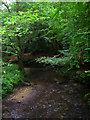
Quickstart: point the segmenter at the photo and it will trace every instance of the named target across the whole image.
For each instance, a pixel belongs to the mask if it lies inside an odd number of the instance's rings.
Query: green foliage
[[[90,75],[90,70],[86,70],[88,71],[80,72],[79,71],[75,73],[78,75],[78,79],[81,83],[86,84],[89,86],[90,84],[90,79],[89,81]]]
[[[48,25],[53,26],[54,31],[56,28],[57,30],[57,40],[62,42],[63,46],[63,49],[69,49],[69,54],[73,55],[72,56],[72,59],[70,61],[70,67],[73,67],[75,65],[78,69],[79,67],[78,63],[82,64],[81,63],[79,63],[83,61],[78,61],[79,55],[79,54],[83,49],[83,51],[80,55],[83,60],[85,60],[82,62],[88,62],[90,61],[89,58],[89,50],[88,48],[90,47],[89,40],[89,26],[88,28],[89,20],[89,7],[88,3],[59,3],[59,6],[58,4],[57,9],[54,15],[54,17],[50,24]],[[81,11],[80,9],[81,6]]]
[[[13,54],[18,54],[19,49],[17,37],[18,35],[20,38],[20,43],[21,43],[20,47],[22,48],[22,52],[29,52],[33,53],[44,52],[48,49],[48,53],[49,52],[57,50],[56,51],[61,47],[62,48],[60,41],[58,43],[57,36],[57,32],[56,30],[49,27],[48,22],[49,21],[51,21],[50,16],[52,19],[52,17],[55,13],[56,9],[54,4],[52,3],[30,3],[28,4],[24,2],[22,3],[19,2],[17,7],[16,3],[13,3],[11,6],[11,13],[3,12],[2,10],[2,29],[1,27],[2,34],[3,52],[3,53],[7,53],[6,52],[12,55]],[[18,6],[19,13],[18,11],[18,15],[16,11],[16,10]],[[48,33],[48,35],[44,35],[46,34],[47,31]],[[22,10],[22,6],[24,6],[23,8]]]
[[[2,69],[2,96],[5,97],[8,93],[12,91],[12,90],[15,85],[19,85],[17,84],[24,79],[24,75],[25,75],[24,71],[22,72],[21,73],[18,69],[18,66],[15,64],[6,64],[8,65],[3,64]]]
[[[71,57],[67,57],[57,58],[57,56],[53,56],[55,57],[45,57],[37,58],[36,61],[37,62],[47,65],[51,65],[52,67],[59,66],[63,66],[68,65],[70,58]]]
[[[90,93],[88,93],[84,95],[84,98],[87,99],[87,102],[90,107]]]
[[[27,49],[25,50],[26,52],[35,53],[43,53],[41,52],[45,53],[54,51],[55,49],[59,49],[57,48],[53,48],[53,41],[55,38],[54,36],[53,39],[49,33],[47,37],[46,35],[44,38],[43,34],[45,34],[45,30],[47,29],[48,30],[49,29],[47,24],[43,23],[45,22],[41,20],[42,21],[35,22],[30,26],[32,30],[30,34],[28,35],[29,39],[28,37],[28,42],[30,45],[30,47],[27,43],[26,45]],[[52,33],[55,34],[55,32]],[[48,51],[45,50],[48,49]]]
[[[18,5],[15,3],[10,4],[10,9],[11,13],[7,12],[7,10],[6,9],[0,10],[0,15],[2,11],[2,21],[1,19],[2,24],[1,28],[0,28],[2,36],[3,56],[7,56],[5,57],[7,58],[4,57],[4,62],[5,60],[7,61],[9,55],[16,55],[18,54],[20,49],[22,50],[22,53],[27,52],[34,53],[45,52],[49,52],[53,51],[55,52],[59,52],[58,56],[50,57],[44,57],[36,59],[36,61],[45,65],[51,65],[52,67],[57,66],[65,66],[63,67],[62,68],[62,72],[68,74],[72,68],[79,68],[86,63],[90,63],[90,58],[89,51],[90,53],[89,33],[90,33],[89,28],[89,13],[90,7],[88,2],[74,2],[76,3],[70,2],[50,2],[52,3],[40,2],[32,2],[28,3],[24,2],[19,2]],[[9,75],[8,71],[9,71],[11,70],[7,69],[9,70],[2,74],[6,77],[4,81],[7,81],[5,83],[9,84],[10,88],[11,91],[13,84],[10,83],[15,82],[14,84],[18,84],[15,81],[19,81],[17,79],[19,74],[17,70],[16,74],[15,74],[13,69],[12,74]],[[88,80],[90,76],[90,70],[88,70],[83,73],[76,73],[76,77],[73,75],[76,79],[88,84],[89,82]],[[18,46],[18,36],[20,39],[20,43]],[[16,75],[16,80],[14,80],[13,74],[14,75]],[[29,63],[31,61],[29,60],[23,60]],[[59,54],[60,56],[63,55],[63,57],[59,58]],[[9,65],[8,67],[7,65],[5,69],[9,68]],[[12,81],[12,82],[8,82],[9,80]],[[16,12],[17,10],[18,8],[18,13]],[[11,80],[9,76],[11,76]],[[10,69],[12,68],[11,66]],[[6,80],[9,79],[8,81]]]

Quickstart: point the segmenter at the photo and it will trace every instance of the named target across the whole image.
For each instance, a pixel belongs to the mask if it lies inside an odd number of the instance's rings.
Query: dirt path
[[[63,79],[57,71],[57,73],[50,71],[44,71],[43,69],[31,68],[26,68],[27,72],[28,72],[28,76],[26,79],[26,81],[30,81],[32,85],[30,86],[22,86],[14,89],[12,94],[7,97],[3,99],[3,118],[54,118],[52,119],[59,118],[61,119],[66,118],[88,118],[89,120],[89,113],[88,108],[83,100],[83,93],[84,87],[79,84],[76,83],[72,80],[71,80],[67,83],[59,84],[57,83],[62,83],[63,80],[64,82],[64,77]],[[58,82],[55,82],[56,81]]]

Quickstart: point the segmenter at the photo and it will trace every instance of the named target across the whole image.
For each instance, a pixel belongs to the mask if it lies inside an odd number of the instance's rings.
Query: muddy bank
[[[42,68],[25,68],[28,74],[27,78],[24,80],[31,83],[31,86],[21,86],[17,88],[14,89],[12,94],[3,99],[3,118],[62,118],[85,118],[83,119],[89,118],[89,112],[88,107],[83,99],[83,92],[85,88],[81,85],[79,83],[75,83],[73,80],[69,80],[69,82],[65,82],[66,80],[62,77],[60,72],[56,72],[48,70],[47,71]]]

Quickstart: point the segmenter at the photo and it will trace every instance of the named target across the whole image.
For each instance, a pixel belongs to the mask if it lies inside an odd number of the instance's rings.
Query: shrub
[[[24,77],[24,73],[23,75],[24,71],[23,72],[23,73],[18,70],[18,66],[15,64],[7,64],[6,67],[3,63],[2,70],[2,97],[4,97],[10,92],[11,92],[14,86],[19,85],[17,84],[21,81],[23,81]]]

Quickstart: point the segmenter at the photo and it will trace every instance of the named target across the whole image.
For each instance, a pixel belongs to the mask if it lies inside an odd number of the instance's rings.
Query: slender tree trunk
[[[18,56],[18,66],[20,71],[22,71],[24,69],[23,62],[23,54],[22,50],[20,37],[17,35],[17,40],[18,46],[19,48],[17,58]],[[19,9],[18,11],[18,1],[16,0],[16,11],[18,14]],[[16,33],[19,34],[19,33],[20,32]],[[17,20],[17,22],[18,22],[18,21]]]
[[[17,40],[19,49],[17,57],[18,57],[18,66],[20,71],[22,71],[24,69],[23,62],[23,55],[21,45],[20,38],[21,37],[17,36]]]

